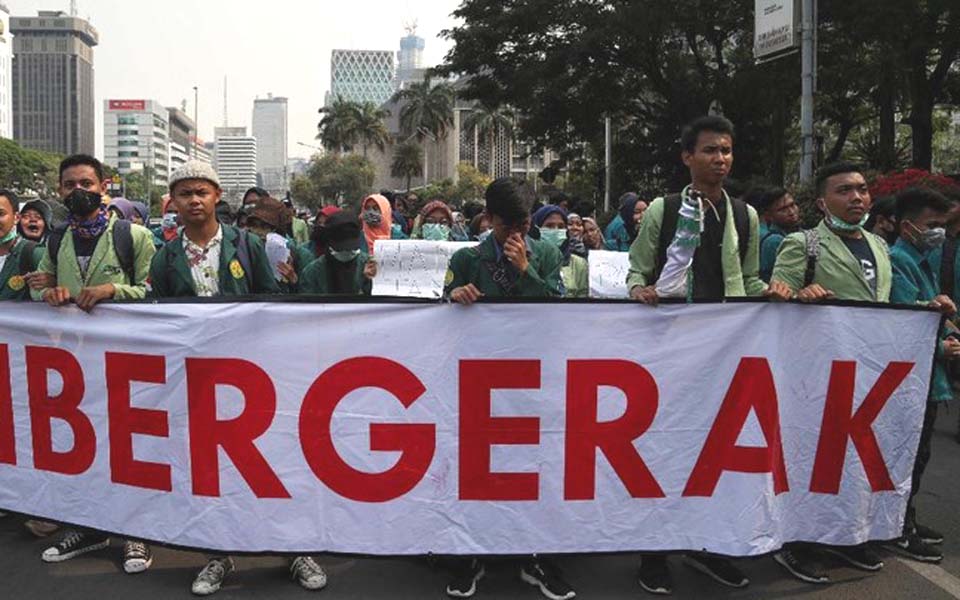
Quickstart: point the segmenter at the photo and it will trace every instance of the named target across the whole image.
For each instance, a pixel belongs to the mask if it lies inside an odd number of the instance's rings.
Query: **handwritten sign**
[[[629,294],[626,285],[626,281],[629,268],[629,254],[624,252],[594,251],[589,252],[589,285],[591,298],[616,299],[628,298]]]
[[[434,299],[443,297],[444,281],[450,258],[456,251],[477,245],[477,242],[441,242],[418,240],[376,240],[374,252],[378,265],[378,274],[374,280],[372,292],[373,296],[392,296]]]

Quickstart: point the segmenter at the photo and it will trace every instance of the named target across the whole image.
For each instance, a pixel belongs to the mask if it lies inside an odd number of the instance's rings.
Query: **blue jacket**
[[[610,223],[607,227],[604,233],[607,250],[619,252],[629,252],[631,244],[625,225],[621,216],[617,215]]]
[[[891,249],[890,254],[893,271],[893,281],[891,293],[891,302],[903,304],[927,303],[939,295],[939,274],[929,260],[930,254],[925,256],[911,244],[900,238]],[[928,400],[932,402],[943,402],[953,399],[951,386],[946,372],[941,350],[938,346],[934,369],[934,377]]]
[[[780,246],[787,235],[784,231],[775,225],[765,223],[761,222],[759,227],[760,245],[760,264],[759,273],[760,277],[764,282],[769,283],[773,272]]]

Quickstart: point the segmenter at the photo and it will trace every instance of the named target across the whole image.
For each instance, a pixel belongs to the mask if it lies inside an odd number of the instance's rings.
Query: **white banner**
[[[444,283],[450,257],[459,249],[477,245],[477,242],[441,242],[418,240],[376,240],[374,250],[374,255],[378,263],[378,273],[373,282],[372,296],[393,296],[430,299],[437,299],[443,297]]]
[[[591,250],[588,255],[589,267],[589,281],[590,297],[601,299],[626,299],[629,295],[626,284],[629,267],[629,254],[625,252],[618,252]]]
[[[926,311],[740,303],[649,308],[634,304],[482,304],[467,308],[446,304],[105,304],[88,316],[77,309],[6,303],[0,313],[0,508],[132,537],[218,551],[338,552],[372,554],[510,554],[699,549],[732,555],[757,555],[794,540],[846,545],[900,535],[928,387],[940,316]]]

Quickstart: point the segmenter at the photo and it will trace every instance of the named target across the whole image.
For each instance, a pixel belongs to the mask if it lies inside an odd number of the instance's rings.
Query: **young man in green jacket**
[[[214,297],[278,293],[279,289],[260,239],[255,235],[218,222],[216,207],[222,196],[218,175],[209,164],[198,161],[189,161],[171,175],[170,184],[171,201],[178,211],[183,228],[178,237],[167,243],[157,254],[151,267],[152,295],[156,297]],[[230,556],[208,556],[208,562],[195,579],[191,589],[195,595],[206,596],[218,591],[227,575],[236,568]],[[320,589],[326,585],[326,573],[310,557],[300,556],[290,561],[291,576],[305,589]]]
[[[50,235],[37,271],[27,277],[33,298],[58,308],[74,300],[78,307],[89,312],[99,303],[106,300],[132,300],[144,298],[150,262],[154,254],[152,234],[145,228],[125,222],[119,226],[116,217],[109,214],[101,199],[108,186],[101,162],[92,156],[76,155],[62,160],[59,169],[59,193],[69,212],[67,224]],[[44,562],[60,562],[109,546],[109,537],[99,532],[71,529],[66,531],[58,543],[46,549],[41,557]],[[153,559],[147,544],[127,540],[124,545],[123,568],[128,573],[139,573],[148,569]],[[123,235],[116,233],[118,226]]]
[[[532,224],[528,203],[523,199],[515,183],[505,177],[492,183],[486,190],[486,212],[493,225],[493,233],[478,246],[459,250],[451,257],[445,283],[445,296],[460,304],[471,305],[483,297],[562,297],[564,293],[561,281],[562,255],[557,247],[526,236]]]
[[[733,165],[734,126],[726,118],[716,116],[700,117],[685,127],[681,137],[682,159],[689,170],[692,182],[681,194],[655,199],[645,213],[639,233],[630,250],[630,268],[627,281],[630,298],[654,306],[661,297],[683,298],[689,300],[720,300],[726,297],[761,296],[768,286],[758,277],[759,253],[758,217],[755,210],[738,199],[730,199],[723,187]],[[749,579],[724,556],[692,551],[685,556],[688,565],[729,587],[740,588],[749,585]],[[672,579],[665,553],[647,553],[640,556],[639,583],[644,590],[653,594],[672,594]]]
[[[122,238],[113,231],[118,227],[116,217],[111,215],[101,201],[109,183],[104,179],[102,163],[95,158],[84,155],[74,155],[63,160],[60,166],[59,193],[69,212],[67,224],[51,234],[47,241],[47,248],[37,271],[48,276],[38,278],[39,284],[31,281],[32,295],[35,300],[42,300],[53,306],[62,306],[73,301],[84,311],[91,311],[97,303],[106,300],[139,300],[145,297],[149,266],[155,252],[151,233],[141,226],[125,224],[119,227],[129,228],[128,248],[116,248],[116,242]]]
[[[43,249],[35,242],[29,241],[18,235],[17,223],[19,219],[16,196],[10,191],[0,189],[0,301],[27,301],[31,299],[26,277],[30,273],[35,271],[43,255]]]

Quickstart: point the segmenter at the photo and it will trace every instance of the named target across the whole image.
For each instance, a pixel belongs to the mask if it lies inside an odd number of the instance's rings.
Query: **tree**
[[[367,157],[368,146],[373,145],[383,153],[390,140],[390,136],[383,121],[390,115],[389,111],[379,108],[373,102],[365,102],[352,104],[353,113],[351,137],[361,145],[363,157]]]
[[[473,110],[467,118],[463,127],[468,131],[475,129],[481,134],[488,138],[490,150],[490,156],[488,173],[492,177],[496,177],[497,151],[497,138],[502,131],[508,138],[513,138],[515,117],[513,112],[509,107],[494,105],[481,101]]]
[[[400,144],[395,147],[393,159],[391,165],[391,176],[406,179],[406,188],[409,193],[411,187],[411,181],[413,177],[421,175],[424,169],[423,154],[421,146],[412,140]]]
[[[310,177],[306,175],[296,175],[292,178],[290,191],[293,202],[297,205],[304,207],[311,211],[315,211],[323,206],[323,198]]]
[[[358,111],[355,104],[338,96],[331,106],[321,108],[319,112],[324,115],[318,125],[318,134],[317,138],[326,149],[338,154],[348,151],[357,141],[357,130],[356,119]]]
[[[375,168],[368,158],[356,155],[341,156],[337,155],[328,155],[321,158],[314,158],[308,167],[307,175],[315,191],[326,204],[345,204],[356,208],[364,197],[371,192],[375,177]]]
[[[41,197],[48,198],[56,195],[59,177],[59,162],[63,159],[59,155],[33,150],[25,149],[12,140],[6,139],[0,139],[0,186],[25,196],[34,195]]]
[[[422,143],[428,138],[439,141],[445,138],[448,130],[453,124],[454,117],[455,91],[448,83],[433,84],[431,78],[427,77],[424,81],[415,83],[397,92],[393,97],[393,101],[401,104],[400,115],[401,134],[409,139],[414,138],[422,144],[424,182],[427,183],[427,145]]]

